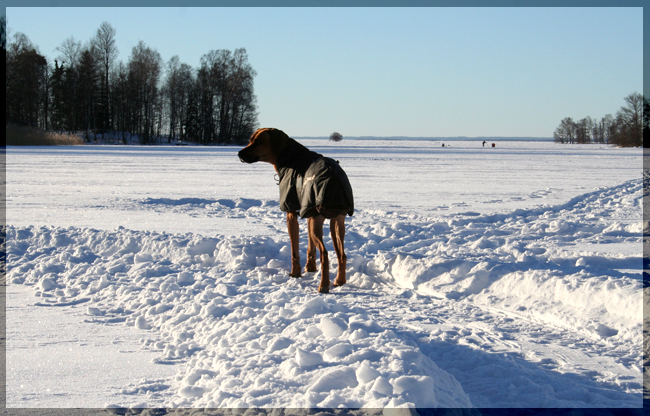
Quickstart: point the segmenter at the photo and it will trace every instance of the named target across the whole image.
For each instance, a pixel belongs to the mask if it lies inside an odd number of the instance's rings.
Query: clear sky
[[[55,50],[69,36],[86,43],[105,20],[115,28],[120,61],[128,62],[133,47],[141,40],[159,52],[165,62],[177,54],[182,62],[198,69],[201,57],[211,50],[246,48],[251,65],[258,72],[255,81],[260,126],[280,128],[292,136],[327,136],[335,130],[346,136],[523,136],[550,137],[562,118],[600,117],[617,112],[630,92],[643,92],[643,8],[608,8],[495,8],[336,7],[324,8],[260,7],[196,8],[76,7],[72,8],[6,7],[8,39],[22,31],[50,61],[60,54]]]

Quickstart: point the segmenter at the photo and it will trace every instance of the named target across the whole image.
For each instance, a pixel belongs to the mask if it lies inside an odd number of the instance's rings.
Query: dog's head
[[[260,128],[251,136],[249,144],[238,153],[240,160],[245,163],[254,163],[260,161],[275,164],[277,157],[287,144],[290,138],[282,131],[274,128]]]

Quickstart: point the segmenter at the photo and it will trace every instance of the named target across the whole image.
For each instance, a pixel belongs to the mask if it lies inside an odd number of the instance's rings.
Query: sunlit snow
[[[543,142],[498,142],[494,148],[474,142],[398,141],[351,140],[335,143],[315,139],[302,141],[311,149],[338,160],[348,174],[355,193],[355,215],[347,219],[345,245],[348,258],[348,284],[325,296],[316,293],[319,277],[314,272],[297,279],[289,277],[290,253],[285,220],[279,209],[273,168],[266,164],[242,165],[234,147],[102,146],[7,148],[7,278],[9,296],[30,300],[7,308],[7,407],[86,407],[74,401],[87,389],[89,407],[293,408],[492,407],[642,407],[643,315],[642,247],[644,181],[641,149],[619,149],[601,145],[572,146]],[[81,361],[71,368],[70,386],[53,395],[47,386],[57,377],[52,370],[30,373],[20,356],[28,351],[48,369],[48,353]],[[38,336],[38,320],[49,317],[53,325],[65,316],[65,337]],[[104,361],[94,367],[75,353],[105,350]],[[132,359],[138,369],[131,377],[113,363]],[[305,221],[301,221],[301,253],[304,266],[306,242]],[[326,228],[331,270],[338,267]]]

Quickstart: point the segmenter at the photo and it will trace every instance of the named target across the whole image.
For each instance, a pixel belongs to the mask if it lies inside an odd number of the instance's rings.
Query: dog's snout
[[[247,147],[238,152],[238,156],[241,162],[244,163],[253,163],[256,161],[252,155],[248,154],[251,152],[246,152]]]

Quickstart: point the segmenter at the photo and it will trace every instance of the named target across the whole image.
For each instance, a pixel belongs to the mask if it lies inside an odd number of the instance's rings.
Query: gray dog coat
[[[348,177],[337,161],[310,150],[290,137],[288,142],[277,159],[276,164],[279,176],[280,209],[285,212],[298,212],[301,218],[309,218],[320,214],[327,218],[333,218],[342,214],[353,215],[354,211],[353,193]]]

